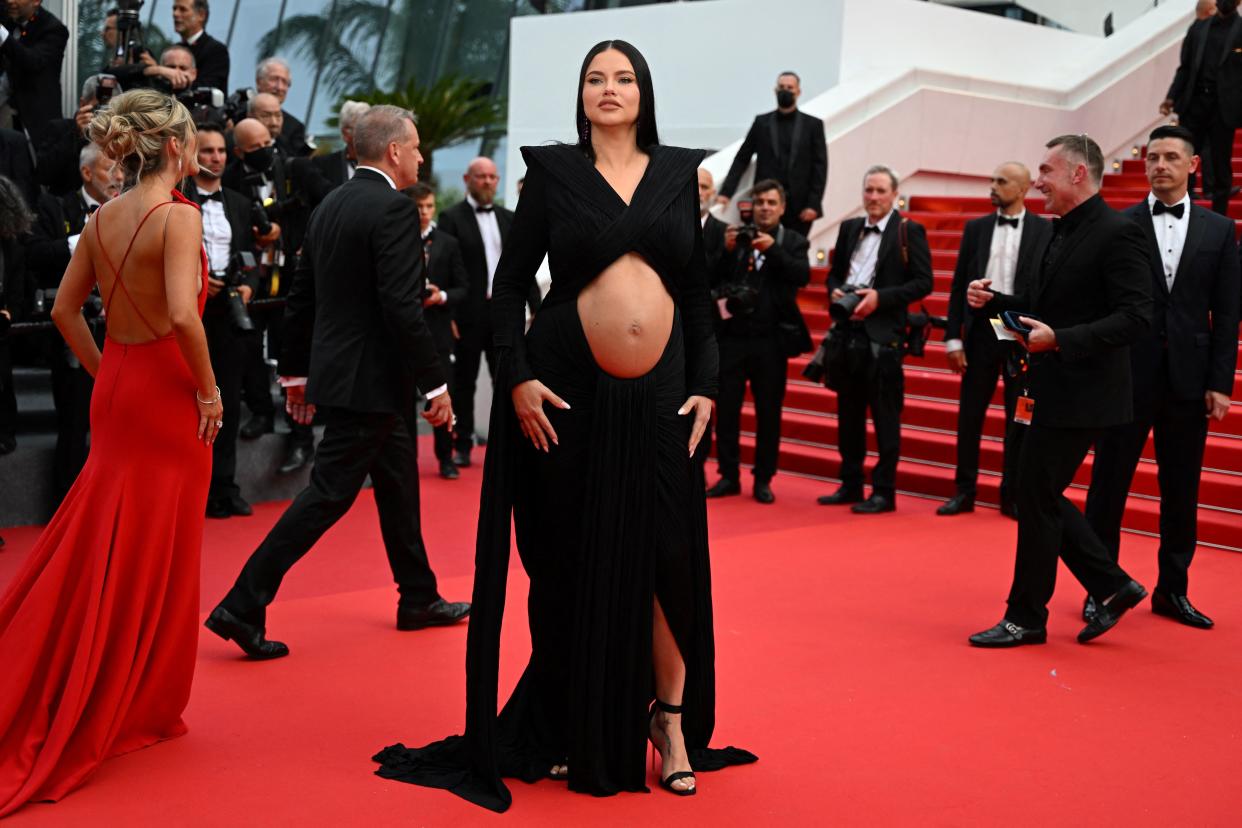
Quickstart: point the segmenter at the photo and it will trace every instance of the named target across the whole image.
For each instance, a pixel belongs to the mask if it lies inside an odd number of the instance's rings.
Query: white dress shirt
[[[487,298],[491,298],[494,275],[502,252],[502,242],[494,205],[492,210],[481,212],[477,210],[479,203],[468,193],[465,199],[472,209],[483,241],[488,276],[487,281]]]
[[[218,278],[227,270],[231,253],[232,228],[225,214],[223,202],[215,200],[204,200],[201,205],[203,235],[204,245],[207,253],[209,270],[214,277]],[[200,193],[207,195],[207,191],[197,188]]]
[[[359,170],[365,169],[381,175],[393,190],[397,189],[395,183],[391,177],[382,170],[374,167],[364,165],[360,165],[356,168]],[[305,385],[307,381],[307,377],[280,377],[280,384],[285,387]],[[425,393],[425,398],[429,400],[444,394],[448,390],[447,382]]]
[[[101,206],[99,202],[89,194],[84,186],[80,190],[80,195],[88,209],[88,215],[91,214]],[[70,257],[75,253],[76,247],[80,239],[80,233],[67,237],[67,241]],[[0,43],[4,42],[0,39]]]
[[[1178,204],[1183,204],[1183,213],[1180,219],[1168,212],[1152,216],[1153,227],[1160,254],[1167,287],[1171,292],[1187,236],[1191,203],[1188,193],[1178,203],[1167,206],[1174,207]],[[1149,211],[1153,209],[1157,200],[1154,193],[1149,193],[1148,200]]]
[[[860,232],[860,237],[851,258],[849,273],[845,284],[861,288],[870,288],[874,282],[880,242],[891,218],[896,211],[892,211],[878,222],[872,224],[869,217],[864,225],[864,230],[869,227],[878,227],[879,233]]]
[[[1014,218],[1018,219],[1018,226],[996,223],[993,231],[987,266],[983,278],[991,280],[991,291],[1013,295],[1020,245],[1026,214],[1024,209],[1015,216],[1005,216],[998,211],[995,217]],[[963,349],[965,343],[960,339],[948,339],[945,346],[946,353],[952,353]]]

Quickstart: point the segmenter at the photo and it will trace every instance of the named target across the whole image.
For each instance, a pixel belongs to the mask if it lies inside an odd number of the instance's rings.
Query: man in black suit
[[[1192,204],[1188,195],[1188,176],[1196,164],[1192,134],[1183,127],[1161,126],[1151,133],[1147,144],[1146,169],[1152,194],[1124,212],[1139,225],[1147,242],[1155,315],[1151,332],[1131,346],[1134,422],[1109,428],[1097,440],[1085,515],[1113,559],[1118,560],[1121,524],[1129,488],[1149,434],[1154,431],[1160,495],[1159,579],[1152,595],[1152,611],[1193,627],[1210,628],[1213,620],[1197,610],[1187,597],[1188,571],[1196,548],[1198,492],[1209,419],[1222,420],[1229,409],[1237,361],[1239,306],[1239,266],[1233,221]],[[1093,616],[1097,607],[1089,606],[1086,613]]]
[[[0,129],[0,174],[10,179],[24,195],[32,210],[37,203],[39,195],[39,189],[35,180],[35,172],[31,158],[30,143],[22,133],[16,130]]]
[[[808,240],[781,223],[786,193],[776,180],[758,181],[753,188],[754,227],[746,229],[751,238],[739,240],[740,226],[728,226],[724,236],[724,253],[711,282],[721,321],[717,336],[720,352],[720,387],[718,396],[716,438],[720,480],[705,492],[709,499],[741,493],[739,436],[741,409],[748,380],[754,400],[756,423],[753,499],[766,505],[775,502],[770,483],[777,470],[783,398],[786,390],[787,358],[811,349],[810,337],[797,304],[797,291],[809,282]]]
[[[721,186],[718,201],[726,206],[736,191],[740,180],[753,156],[757,156],[753,181],[773,179],[781,183],[787,195],[788,206],[781,223],[808,238],[811,225],[822,213],[822,201],[828,173],[828,155],[822,120],[797,110],[797,101],[801,94],[800,79],[795,72],[785,72],[778,76],[776,90],[777,110],[756,117]]]
[[[406,190],[417,206],[426,265],[426,283],[423,287],[423,305],[425,319],[434,339],[441,364],[449,371],[453,361],[453,310],[462,303],[468,294],[468,279],[459,244],[452,236],[440,231],[434,220],[436,207],[436,191],[427,184],[420,183]],[[452,463],[453,441],[451,424],[445,424],[434,429],[434,451],[439,464],[439,475],[446,479],[456,479],[460,476],[456,464]]]
[[[989,278],[971,282],[967,290],[968,305],[991,314],[1008,311],[1027,332],[1015,335],[1029,353],[1030,368],[1016,419],[1026,428],[1018,468],[1018,533],[1015,572],[1004,618],[992,628],[969,637],[971,645],[994,648],[1046,642],[1047,603],[1054,591],[1058,555],[1102,607],[1077,637],[1082,644],[1106,632],[1146,595],[1146,589],[1115,564],[1083,515],[1064,494],[1091,446],[1104,430],[1134,420],[1129,346],[1147,333],[1151,324],[1152,304],[1146,241],[1135,222],[1109,208],[1099,194],[1104,159],[1098,145],[1086,135],[1065,135],[1049,140],[1035,186],[1044,194],[1047,210],[1060,217],[1046,245],[1035,253],[1040,268],[1021,296],[994,293]]]
[[[80,152],[79,165],[80,188],[59,199],[45,192],[39,199],[35,221],[26,244],[26,262],[36,288],[45,291],[44,306],[50,310],[52,292],[57,289],[88,220],[98,207],[119,195],[123,182],[123,171],[120,165],[105,156],[96,144],[87,144]],[[56,413],[57,437],[53,468],[54,495],[59,504],[84,466],[88,453],[89,420],[93,378],[81,365],[58,332],[52,330],[47,337],[47,357],[51,372],[53,401]],[[98,345],[103,346],[103,321],[96,316],[89,320]],[[94,308],[103,306],[96,295]]]
[[[181,37],[181,44],[189,47],[194,56],[198,71],[197,85],[228,91],[230,56],[225,44],[213,38],[204,31],[210,12],[208,0],[174,0],[172,10],[174,31]]]
[[[42,7],[42,0],[7,0],[8,14],[0,22],[0,69],[8,77],[10,102],[16,112],[12,125],[15,129],[22,130],[33,140],[37,140],[48,123],[61,117],[61,69],[69,34],[68,29],[54,16]]]
[[[415,184],[422,159],[413,114],[390,105],[374,106],[355,128],[360,167],[354,180],[332,193],[315,212],[287,307],[288,334],[279,369],[288,390],[288,409],[298,421],[308,422],[318,408],[327,425],[308,487],[301,492],[247,562],[233,587],[205,623],[216,633],[235,642],[252,658],[274,658],[288,654],[286,645],[265,639],[265,612],[286,573],[351,506],[368,475],[372,479],[383,539],[399,592],[397,627],[406,630],[453,623],[469,614],[468,603],[447,603],[439,596],[421,536],[418,481],[410,417],[416,387],[429,399],[423,416],[435,427],[451,421],[452,413],[445,374],[422,311],[423,262],[415,204],[398,190]]]
[[[903,362],[908,305],[930,294],[933,284],[930,252],[923,226],[902,216],[894,207],[899,185],[898,175],[886,165],[869,167],[863,177],[863,202],[866,216],[842,222],[827,282],[834,325],[830,333],[826,383],[837,392],[841,485],[836,492],[818,497],[819,505],[850,505],[854,513],[878,513],[895,511],[896,472],[900,453],[900,416],[904,399]],[[863,500],[864,462],[866,455],[866,414],[869,407],[874,425],[879,458],[872,472],[872,494]]]
[[[291,72],[288,64],[281,57],[269,57],[259,62],[256,68],[256,92],[274,95],[283,107],[291,84]],[[290,157],[299,157],[310,156],[315,149],[314,141],[308,141],[304,124],[288,111],[282,109],[282,127],[276,138],[277,146]]]
[[[352,178],[357,165],[357,160],[353,137],[353,128],[359,118],[369,110],[370,103],[348,100],[343,103],[339,112],[339,127],[342,140],[342,148],[330,153],[312,157],[310,162],[323,183],[323,191],[318,195],[319,201],[329,192]]]
[[[1196,146],[1207,150],[1212,168],[1209,175],[1205,170],[1205,181],[1211,182],[1213,211],[1226,215],[1232,188],[1233,177],[1231,164],[1234,131],[1242,121],[1242,19],[1237,12],[1238,0],[1216,0],[1216,16],[1198,20],[1191,26],[1182,44],[1179,66],[1160,110],[1165,115],[1176,112],[1182,125],[1193,134]]]
[[[997,167],[992,176],[990,197],[996,212],[966,223],[952,283],[945,340],[949,367],[962,378],[957,429],[956,495],[936,510],[941,516],[973,512],[976,496],[982,430],[999,375],[1004,380],[1005,430],[1000,506],[1003,514],[1015,516],[1013,500],[1022,429],[1013,423],[1021,376],[1020,354],[1012,342],[998,340],[986,317],[970,309],[966,302],[967,284],[978,279],[989,278],[998,293],[1022,294],[1030,280],[1034,262],[1034,250],[1045,245],[1051,232],[1051,222],[1025,210],[1025,198],[1031,183],[1029,170],[1022,163],[1010,162]]]
[[[213,368],[224,406],[223,425],[213,444],[212,477],[205,514],[212,519],[251,515],[254,511],[243,497],[235,478],[238,430],[240,417],[242,378],[246,365],[246,335],[233,316],[233,293],[243,305],[249,304],[258,287],[258,268],[243,268],[240,256],[242,252],[255,253],[254,225],[256,218],[251,200],[241,193],[222,187],[221,178],[228,159],[223,129],[215,124],[199,125],[197,158],[201,172],[187,182],[186,195],[198,203],[202,208],[203,240],[209,263],[208,294],[203,320]],[[241,283],[226,284],[230,276]]]
[[[486,356],[489,373],[494,374],[495,366],[490,318],[491,285],[504,243],[513,219],[513,212],[494,203],[499,180],[497,169],[492,159],[481,157],[471,161],[463,178],[467,191],[465,200],[443,211],[438,224],[439,230],[452,236],[459,242],[469,281],[467,298],[457,309],[456,315],[459,337],[455,345],[452,384],[457,426],[453,461],[460,467],[470,467],[474,435],[474,400],[481,360]],[[538,287],[532,290],[531,305],[533,310],[538,305]]]
[[[700,217],[703,233],[704,254],[708,273],[714,275],[725,252],[725,232],[728,225],[711,214],[710,210],[716,203],[716,190],[713,176],[705,167],[697,170],[700,208]],[[713,423],[709,420],[693,459],[701,481],[706,491],[706,465],[713,441]],[[715,319],[718,331],[720,321],[718,312]],[[519,194],[521,189],[521,181],[519,181]]]

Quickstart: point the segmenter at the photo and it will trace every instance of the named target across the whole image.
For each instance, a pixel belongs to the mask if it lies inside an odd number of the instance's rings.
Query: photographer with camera
[[[34,146],[36,162],[30,172],[31,179],[30,188],[34,194],[32,204],[38,201],[38,185],[42,186],[58,199],[72,194],[82,186],[78,163],[81,151],[88,143],[84,132],[96,109],[122,90],[115,76],[105,73],[90,76],[84,81],[80,98],[80,105],[73,118],[59,119],[50,123]],[[15,147],[14,154],[22,164],[30,166],[30,151],[23,145],[18,152]]]
[[[313,140],[308,140],[304,123],[282,108],[292,83],[290,67],[286,61],[279,57],[268,57],[258,63],[256,68],[255,87],[257,92],[273,95],[277,98],[282,116],[282,125],[279,132],[275,133],[278,148],[289,157],[307,157],[313,154],[316,148]]]
[[[223,518],[252,515],[252,507],[242,496],[235,479],[238,426],[240,419],[242,377],[246,366],[246,343],[255,326],[246,308],[258,286],[254,229],[257,219],[252,202],[245,195],[223,187],[220,180],[228,160],[223,129],[212,123],[198,127],[198,174],[187,182],[185,194],[201,206],[204,245],[208,258],[208,298],[202,318],[212,363],[224,408],[223,425],[212,447],[213,456],[212,475],[206,508],[207,518]]]
[[[753,216],[739,203],[743,224],[727,227],[724,236],[725,252],[712,277],[712,292],[722,321],[718,331],[720,366],[717,412],[717,446],[720,480],[705,492],[710,498],[741,493],[739,435],[741,410],[746,384],[750,382],[757,420],[753,493],[755,501],[770,505],[775,499],[769,483],[777,470],[783,401],[789,357],[811,349],[811,340],[796,300],[797,291],[809,282],[808,239],[780,223],[786,207],[785,190],[776,180],[764,180],[752,187]]]
[[[894,207],[899,185],[898,175],[888,166],[876,165],[867,170],[862,181],[865,217],[847,220],[841,225],[827,282],[833,326],[826,342],[826,384],[837,393],[841,486],[835,493],[817,498],[820,505],[851,504],[854,513],[878,513],[895,511],[896,470],[900,452],[900,417],[904,395],[902,364],[907,344],[907,306],[931,293],[933,285],[931,255],[923,226],[902,216]],[[872,472],[872,496],[863,500],[863,465],[866,454],[866,415],[870,408],[880,458]]]
[[[69,31],[56,17],[42,7],[42,0],[7,0],[7,14],[0,18],[0,69],[7,83],[7,106],[0,107],[0,126],[23,131],[34,141],[51,121],[61,118],[61,72]]]
[[[822,215],[822,202],[828,174],[828,155],[822,119],[800,111],[796,104],[801,94],[800,78],[795,72],[787,71],[778,76],[775,90],[777,110],[756,116],[719,190],[718,202],[727,206],[752,158],[756,158],[754,180],[774,179],[781,183],[787,195],[787,204],[782,223],[807,238],[813,221]]]
[[[370,103],[348,100],[342,103],[338,115],[340,132],[342,140],[342,148],[328,154],[316,156],[310,162],[323,180],[328,191],[343,184],[353,177],[357,164],[353,133],[355,124],[370,108]],[[326,196],[326,192],[320,196],[319,200]]]
[[[208,0],[174,0],[172,11],[174,29],[181,38],[181,45],[188,47],[193,54],[198,70],[198,82],[202,86],[223,90],[228,88],[230,57],[226,45],[205,33],[205,27],[210,13]]]
[[[35,290],[33,308],[36,318],[48,319],[61,280],[88,220],[100,206],[119,195],[123,182],[123,168],[94,144],[86,144],[80,151],[78,167],[80,188],[60,198],[42,192],[37,204],[35,221],[25,243],[27,267]],[[57,424],[57,437],[53,467],[53,486],[57,504],[62,500],[87,460],[90,406],[94,382],[58,331],[47,332],[44,338],[52,382],[52,392]],[[98,347],[103,346],[102,300],[95,291],[82,308]]]
[[[17,406],[13,381],[11,352],[8,334],[11,323],[21,317],[28,303],[28,280],[20,237],[29,231],[32,217],[24,195],[12,181],[0,175],[0,455],[9,454],[16,449]]]

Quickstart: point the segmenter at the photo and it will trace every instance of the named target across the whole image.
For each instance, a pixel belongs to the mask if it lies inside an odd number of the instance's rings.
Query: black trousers
[[[1161,365],[1157,391],[1151,400],[1136,401],[1136,422],[1106,430],[1096,442],[1092,478],[1086,505],[1086,518],[1107,549],[1112,560],[1118,560],[1122,519],[1130,486],[1149,434],[1153,431],[1160,492],[1160,544],[1158,552],[1159,574],[1157,589],[1172,594],[1186,594],[1189,568],[1194,555],[1197,538],[1198,491],[1208,429],[1203,400],[1172,400],[1167,387],[1168,367]]]
[[[17,427],[17,407],[13,374],[13,365],[11,351],[11,342],[8,335],[0,336],[0,438],[15,439]]]
[[[423,607],[438,599],[436,579],[430,567],[421,533],[419,485],[409,417],[395,414],[354,412],[340,409],[320,409],[326,428],[312,468],[309,485],[297,496],[247,562],[221,605],[236,615],[254,624],[265,624],[265,608],[274,598],[284,576],[350,508],[369,474],[372,480],[384,545],[403,606]]]
[[[72,353],[59,333],[49,334],[48,355],[57,427],[57,438],[54,456],[53,475],[54,490],[57,503],[62,501],[85,464],[89,451],[90,409],[94,380]]]
[[[1129,581],[1129,577],[1113,560],[1082,514],[1064,495],[1088,450],[1101,434],[1101,429],[1047,427],[1036,424],[1028,426],[1022,445],[1018,471],[1019,484],[1017,498],[1019,522],[1015,571],[1005,618],[1023,627],[1042,628],[1047,625],[1047,605],[1055,589],[1058,554],[1089,594],[1099,600],[1108,598]]]
[[[864,483],[864,463],[866,455],[866,416],[869,408],[874,426],[879,459],[872,472],[872,493],[890,498],[895,497],[897,467],[900,454],[900,417],[904,402],[904,380],[901,363],[902,353],[898,348],[878,347],[872,342],[866,363],[843,377],[837,395],[839,433],[838,440],[841,457],[840,475],[843,487],[861,491]]]
[[[227,313],[209,313],[204,316],[203,323],[209,349],[211,363],[222,398],[224,424],[212,447],[213,459],[209,498],[216,498],[239,494],[240,490],[235,480],[238,436],[240,425],[243,377],[247,368],[247,348],[251,333],[238,330]]]
[[[484,318],[461,332],[461,337],[454,345],[455,360],[453,364],[451,390],[454,413],[457,418],[456,435],[454,439],[456,450],[468,453],[474,444],[475,426],[474,417],[475,397],[478,375],[483,357],[486,356],[489,374],[494,379],[496,368],[496,357],[492,343],[492,333],[490,323]],[[493,393],[507,393],[508,389],[493,389]]]
[[[1007,366],[1013,350],[1012,345],[997,340],[990,325],[980,317],[972,326],[964,344],[967,366],[962,378],[957,430],[955,482],[958,494],[976,497],[981,437],[987,413],[999,374],[1004,383],[1005,429],[1003,460],[1003,473],[1000,491],[1002,501],[1011,500],[1015,489],[1017,464],[1024,427],[1013,423],[1017,399],[1023,390],[1017,378],[1010,375]]]
[[[753,475],[757,483],[766,483],[775,475],[778,463],[782,407],[787,381],[787,358],[774,334],[744,337],[725,334],[719,336],[720,365],[716,436],[718,449],[718,468],[722,477],[734,481],[740,480],[740,418],[746,383],[750,383],[756,416],[756,442]]]
[[[1212,210],[1226,215],[1233,181],[1232,168],[1232,156],[1235,128],[1221,120],[1215,90],[1203,89],[1198,92],[1192,101],[1189,112],[1181,120],[1181,124],[1193,133],[1196,147],[1209,151],[1204,163],[1211,164],[1204,179],[1211,187]],[[1192,191],[1194,187],[1194,175],[1192,172],[1189,184]]]

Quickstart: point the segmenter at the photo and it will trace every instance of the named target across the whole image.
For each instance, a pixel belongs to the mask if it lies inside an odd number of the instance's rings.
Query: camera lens
[[[833,321],[839,323],[848,322],[858,306],[861,302],[862,297],[855,293],[847,293],[847,294],[831,303],[829,309],[830,315]]]

